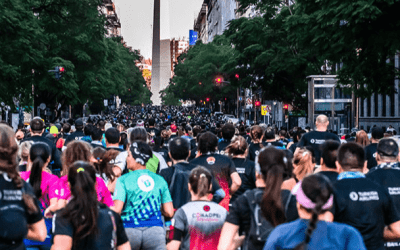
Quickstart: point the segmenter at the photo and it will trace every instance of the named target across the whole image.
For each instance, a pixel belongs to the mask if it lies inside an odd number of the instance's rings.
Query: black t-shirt
[[[191,145],[191,149],[193,149],[197,147],[197,143],[196,139],[191,139],[190,141]]]
[[[86,239],[78,241],[76,245],[71,249],[100,250],[110,250],[115,249],[112,245],[119,246],[125,244],[128,240],[120,215],[119,215],[105,206],[101,204],[99,211],[97,222],[98,235],[89,235]],[[53,219],[53,235],[63,235],[70,236],[72,239],[74,230],[73,226],[67,218],[61,216],[61,212],[65,210],[59,210]],[[116,230],[116,239],[113,239],[114,225],[113,221],[114,219]]]
[[[320,171],[322,172],[318,172],[318,173],[323,175],[327,177],[330,181],[332,185],[336,182],[339,174],[337,172],[331,171]]]
[[[62,165],[60,157],[60,152],[61,151],[57,150],[56,145],[46,138],[41,136],[33,136],[22,141],[32,141],[33,143],[42,142],[48,145],[51,151],[51,156],[50,165],[52,166],[49,166],[52,170],[61,169]]]
[[[22,198],[23,192],[22,190],[17,188],[7,174],[0,174],[0,249],[10,249],[14,250],[25,249],[23,242],[23,240],[26,236],[28,231],[28,225],[34,224],[43,219],[40,208],[40,204],[38,200],[35,196],[32,188],[29,184],[22,180],[25,193],[31,195],[34,199],[37,209],[37,213],[31,215],[29,214]]]
[[[372,143],[364,148],[365,154],[366,154],[367,166],[368,169],[372,169],[373,167],[377,166],[377,162],[375,156],[376,156],[377,148],[378,143]]]
[[[257,144],[251,143],[249,146],[248,156],[249,160],[254,161],[255,161],[256,157],[264,146],[265,148],[265,144],[263,143],[261,143],[262,147],[261,148],[260,143],[255,143]]]
[[[367,249],[385,249],[384,246],[383,233],[385,225],[391,224],[400,220],[393,201],[388,192],[381,186],[366,178],[354,178],[350,179],[337,180],[334,186],[335,188],[334,203],[333,212],[335,221],[347,224],[357,229],[363,237]]]
[[[246,234],[250,230],[251,220],[251,209],[248,202],[248,199],[242,194],[235,200],[230,208],[229,213],[225,221],[238,226],[239,226],[239,231]],[[290,190],[282,190],[281,195],[282,207],[286,216],[286,222],[295,221],[298,217],[296,205],[296,198],[294,195],[290,195]],[[262,197],[261,197],[256,201],[260,204]],[[263,190],[262,188],[259,189]]]
[[[124,152],[125,150],[121,148],[117,147],[108,147],[107,146],[106,151],[113,150],[115,150],[119,152]]]
[[[242,183],[240,187],[232,196],[230,202],[233,203],[236,198],[242,194],[247,190],[251,190],[255,188],[256,188],[255,181],[256,181],[255,168],[255,164],[254,162],[247,159],[237,158],[233,158],[232,160],[234,163],[237,171],[240,177],[241,177]]]
[[[79,140],[83,138],[85,135],[83,131],[77,131],[73,133],[72,133],[67,137],[65,142],[65,146],[67,146],[68,143],[75,140]]]
[[[219,142],[218,145],[218,152],[223,155],[225,154],[225,150],[226,148],[230,143],[230,142],[226,140],[223,140]]]
[[[400,168],[388,168],[386,169],[378,169],[370,171],[366,176],[367,178],[384,187],[392,198],[394,205],[399,213],[400,211]],[[400,241],[394,242],[387,243],[387,249],[396,249],[396,250],[400,249]]]
[[[177,167],[182,171],[189,172],[188,175],[190,175],[190,171],[199,166],[197,165],[186,162],[181,162],[166,169],[161,170],[159,174],[161,176],[165,179],[168,185],[171,195],[173,202],[174,208],[177,209],[187,203],[191,200],[191,195],[188,189],[188,179],[183,175],[178,175],[180,174],[175,175],[175,179],[173,185],[172,182],[173,176]],[[221,188],[215,178],[213,178],[212,183],[212,189],[211,191],[214,195],[216,191]]]
[[[288,150],[292,152],[294,155],[295,149],[296,151],[297,145],[298,143],[293,143],[289,148]]]
[[[168,153],[169,153],[168,148],[164,146],[160,148],[153,148],[153,152],[157,152],[158,153],[164,158],[165,162],[171,162],[171,160]]]
[[[325,143],[325,141],[329,140],[333,140],[339,142],[340,144],[340,140],[337,135],[333,134],[334,133],[316,131],[312,131],[303,135],[300,141],[298,142],[297,147],[310,146],[314,149],[315,155],[316,164],[320,166],[320,154],[321,156],[320,146]]]
[[[194,147],[191,151],[190,158],[189,156],[189,161],[191,161],[196,158],[197,152],[197,147],[198,146]]]

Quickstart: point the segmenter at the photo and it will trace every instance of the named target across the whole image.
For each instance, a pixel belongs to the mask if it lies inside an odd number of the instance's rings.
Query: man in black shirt
[[[78,140],[82,139],[85,135],[83,131],[84,126],[83,123],[82,119],[77,119],[75,122],[75,127],[76,131],[75,132],[70,134],[67,138],[65,142],[65,146],[67,146],[69,142],[76,140]]]
[[[223,155],[225,154],[225,149],[230,143],[232,139],[235,134],[235,128],[233,124],[229,123],[226,123],[222,128],[222,135],[223,139],[218,143],[218,152]]]
[[[400,218],[397,212],[393,201],[386,189],[365,177],[363,170],[366,166],[364,149],[359,145],[355,143],[348,143],[342,145],[339,149],[336,164],[340,174],[337,181],[334,186],[335,188],[335,199],[333,211],[335,221],[347,224],[356,228],[362,235],[367,249],[384,250],[384,240],[394,240],[400,238]]]
[[[103,136],[103,132],[98,128],[94,128],[94,129],[91,136],[92,140],[91,145],[94,149],[95,148],[99,147],[104,148],[102,143],[101,141]]]
[[[320,154],[321,156],[320,145],[321,145],[327,140],[332,140],[336,141],[340,143],[340,140],[337,135],[327,132],[327,129],[329,125],[329,121],[327,116],[323,115],[319,115],[316,120],[316,131],[312,131],[305,134],[302,137],[297,145],[297,147],[309,146],[312,146],[314,150],[315,154],[315,158],[317,165],[320,164]]]
[[[337,152],[341,144],[337,142],[332,140],[328,140],[323,144],[321,146],[321,168],[319,173],[327,177],[331,182],[333,185],[336,181],[338,176],[338,174],[336,166]]]
[[[276,147],[282,149],[284,148],[284,144],[278,141],[277,141],[275,133],[275,129],[271,127],[269,127],[265,130],[264,137],[265,143],[262,143],[266,146],[271,146]]]
[[[50,167],[49,167],[54,173],[58,173],[61,169],[62,165],[60,158],[60,152],[56,147],[55,143],[52,142],[48,139],[42,136],[44,129],[44,124],[42,120],[40,119],[33,119],[30,124],[30,129],[31,137],[28,138],[23,140],[22,142],[27,141],[31,141],[34,143],[38,142],[42,142],[47,144],[51,150],[51,154]]]
[[[198,145],[198,149],[200,156],[191,161],[192,164],[199,165],[204,167],[208,169],[218,181],[219,184],[226,194],[230,193],[231,194],[235,193],[241,185],[241,180],[239,175],[237,172],[234,164],[230,158],[226,156],[217,154],[216,152],[218,145],[218,140],[216,136],[210,132],[205,132],[200,136]],[[224,200],[219,204],[228,209],[229,205],[229,197],[227,194]]]
[[[377,166],[376,155],[377,150],[377,146],[379,142],[379,140],[383,138],[384,137],[384,133],[381,127],[373,127],[371,133],[371,144],[370,144],[364,148],[366,154],[367,166],[368,169],[372,169],[373,167]]]
[[[400,211],[400,165],[398,161],[399,149],[398,144],[392,139],[381,139],[377,147],[377,153],[376,157],[378,165],[370,170],[371,171],[367,174],[367,178],[377,183],[385,188],[388,192],[392,198],[397,211]],[[400,249],[400,241],[395,242],[389,242],[385,243],[386,249],[395,250]]]
[[[155,127],[155,120],[154,118],[150,118],[148,121],[148,123],[149,127],[147,128],[146,129],[146,130],[153,138],[157,136],[157,137],[161,136],[161,131],[156,128]]]
[[[169,143],[169,155],[173,162],[173,166],[160,171],[160,175],[165,179],[168,185],[172,200],[173,200],[174,209],[178,209],[185,204],[190,201],[191,197],[188,187],[188,182],[191,170],[199,166],[188,162],[187,162],[190,152],[190,145],[187,139],[183,138],[176,138]],[[212,185],[213,201],[218,203],[225,197],[225,193],[220,187],[218,183],[213,179]]]

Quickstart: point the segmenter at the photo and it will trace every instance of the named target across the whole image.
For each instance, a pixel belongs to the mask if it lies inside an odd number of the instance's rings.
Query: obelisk
[[[153,105],[161,105],[160,91],[165,89],[168,85],[171,77],[171,58],[170,45],[169,14],[169,0],[163,0],[163,3],[159,0],[154,0],[153,40],[152,57],[152,80],[151,85],[152,99]],[[161,8],[163,11],[161,14]]]
[[[152,56],[152,68],[151,89],[152,95],[151,99],[154,105],[161,105],[161,100],[159,92],[160,90],[160,13],[160,0],[154,0],[154,6],[153,29],[153,33]]]

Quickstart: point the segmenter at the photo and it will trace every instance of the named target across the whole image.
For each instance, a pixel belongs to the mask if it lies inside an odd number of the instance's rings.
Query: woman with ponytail
[[[366,249],[361,234],[353,227],[344,224],[333,222],[329,222],[333,219],[329,211],[333,204],[333,189],[328,178],[320,174],[317,174],[306,177],[296,185],[292,191],[296,197],[297,201],[297,207],[300,219],[279,226],[272,231],[263,250],[278,249],[313,250],[325,249],[346,250],[362,250]]]
[[[89,162],[93,162],[94,159],[91,151],[92,149],[89,143],[82,141],[73,141],[68,144],[67,148],[63,151],[63,169],[61,173],[62,177],[60,178],[59,185],[59,195],[58,208],[63,208],[71,198],[71,194],[70,189],[68,183],[68,176],[69,170],[75,162],[80,161]],[[96,177],[96,190],[99,201],[103,203],[109,207],[113,207],[114,203],[112,199],[111,194],[101,177]]]
[[[255,160],[261,149],[265,147],[264,143],[263,142],[263,136],[264,132],[262,128],[260,126],[256,125],[252,127],[250,131],[250,136],[252,140],[249,146],[249,149],[248,156],[251,161],[255,161]]]
[[[1,196],[0,201],[0,249],[24,250],[25,246],[23,240],[25,238],[38,241],[45,241],[47,232],[43,216],[40,210],[39,200],[36,198],[32,187],[21,178],[17,171],[18,164],[17,161],[18,146],[15,140],[15,135],[12,129],[8,126],[4,124],[0,124],[0,192]]]
[[[39,199],[41,211],[47,219],[45,221],[48,232],[48,236],[45,242],[37,242],[28,240],[24,240],[28,250],[40,249],[41,250],[50,249],[51,243],[51,236],[50,232],[52,224],[50,219],[48,217],[57,210],[57,203],[58,199],[57,192],[59,180],[57,176],[48,173],[44,170],[49,164],[51,157],[51,151],[47,144],[39,142],[32,145],[29,153],[28,164],[31,170],[26,172],[20,172],[21,178],[28,182],[32,187],[36,198]]]
[[[131,248],[123,226],[122,221],[119,215],[111,210],[105,205],[98,202],[96,191],[96,172],[93,166],[87,162],[77,161],[68,170],[68,182],[70,186],[72,197],[64,209],[57,212],[53,219],[53,226],[54,243],[51,250],[69,250],[73,249],[98,250],[127,250]]]
[[[220,237],[221,229],[227,215],[226,209],[216,203],[209,201],[208,198],[212,187],[211,183],[212,179],[211,173],[206,169],[202,167],[197,167],[191,171],[189,179],[188,187],[191,194],[191,201],[177,210],[172,221],[173,221],[174,231],[173,239],[167,246],[168,250],[208,249],[216,249],[218,245]]]
[[[257,188],[252,190],[248,190],[243,194],[237,198],[230,208],[229,214],[222,230],[220,241],[218,248],[219,250],[236,249],[244,242],[242,249],[258,250],[263,248],[269,233],[275,227],[289,220],[294,220],[298,218],[295,205],[296,204],[295,197],[281,190],[281,185],[286,177],[286,170],[288,166],[288,160],[284,151],[271,147],[265,147],[258,156],[255,167],[256,171],[256,179],[255,184]],[[259,224],[263,224],[259,229],[255,229]],[[239,232],[245,236],[239,236]]]

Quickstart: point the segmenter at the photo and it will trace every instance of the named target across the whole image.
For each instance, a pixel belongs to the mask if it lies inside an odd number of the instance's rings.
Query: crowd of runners
[[[399,141],[394,137],[395,131],[377,127],[341,137],[328,131],[329,121],[325,115],[318,116],[314,127],[286,129],[264,124],[245,125],[241,122],[234,124],[207,110],[184,107],[124,107],[105,116],[92,116],[88,119],[69,119],[54,123],[47,123],[39,117],[33,118],[29,124],[14,131],[8,124],[0,123],[0,249],[56,250],[61,249],[140,249],[147,250],[200,249],[209,250],[242,249],[400,249],[400,184]]]

